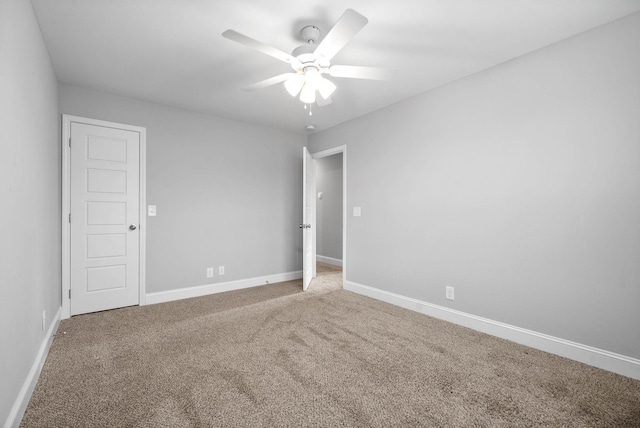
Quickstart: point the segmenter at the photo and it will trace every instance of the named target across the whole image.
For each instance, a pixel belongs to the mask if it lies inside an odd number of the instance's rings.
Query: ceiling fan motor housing
[[[316,58],[313,54],[316,48],[315,44],[320,36],[320,31],[318,27],[310,25],[305,27],[299,32],[306,43],[296,48],[292,51],[292,56],[296,57],[301,64],[308,65],[315,62]]]
[[[315,49],[315,46],[306,44],[300,46],[296,48],[292,51],[292,56],[296,57],[301,64],[307,64],[315,62],[315,57],[313,53]]]
[[[310,66],[320,70],[327,68],[329,65],[329,61],[322,58],[317,57],[314,53],[317,47],[316,44],[320,36],[320,31],[318,27],[311,25],[303,27],[300,33],[306,43],[297,47],[292,51],[292,55],[302,64],[302,67],[292,67],[297,71],[304,71],[304,69]]]

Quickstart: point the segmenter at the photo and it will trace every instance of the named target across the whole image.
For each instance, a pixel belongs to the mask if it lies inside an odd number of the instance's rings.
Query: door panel
[[[126,256],[126,234],[96,234],[87,236],[87,259],[114,257],[122,257]]]
[[[87,135],[87,158],[91,160],[125,163],[127,159],[127,144],[126,140],[109,138],[95,135]]]
[[[126,194],[126,183],[127,173],[124,171],[118,171],[95,169],[87,169],[87,193],[111,193]]]
[[[118,289],[122,289],[126,288],[126,265],[116,265],[114,266],[108,266],[87,268],[87,291],[91,292],[98,291]]]
[[[139,304],[139,243],[140,153],[140,134],[133,131],[71,122],[70,191],[71,220],[70,229],[70,286],[71,292],[70,311],[72,315]]]
[[[315,232],[315,209],[314,205],[315,201],[315,174],[314,161],[306,147],[303,147],[303,226],[302,230],[303,234],[303,290],[307,290],[315,274],[315,256],[314,252],[315,246],[314,242]]]
[[[86,221],[87,225],[94,226],[125,225],[127,217],[127,204],[119,202],[109,202],[87,201],[86,206]]]

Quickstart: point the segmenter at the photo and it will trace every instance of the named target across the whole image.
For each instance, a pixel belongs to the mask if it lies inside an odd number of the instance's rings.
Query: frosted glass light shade
[[[295,97],[301,90],[305,82],[304,75],[300,74],[295,74],[287,79],[284,83],[285,88],[290,95]]]
[[[308,67],[305,69],[304,76],[306,84],[310,85],[314,88],[317,89],[319,83],[322,78],[319,72],[316,68],[312,67]]]
[[[324,78],[320,78],[318,82],[318,91],[322,97],[322,98],[326,99],[329,98],[336,88],[335,84],[329,80]]]
[[[303,103],[307,104],[311,104],[315,102],[316,98],[315,93],[315,88],[307,83],[303,87],[300,94],[300,99]]]

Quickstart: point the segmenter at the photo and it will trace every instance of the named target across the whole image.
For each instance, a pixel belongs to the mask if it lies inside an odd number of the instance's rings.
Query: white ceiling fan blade
[[[321,107],[324,106],[328,105],[332,103],[332,99],[330,96],[326,98],[326,99],[321,96],[317,97],[316,96],[316,101],[317,105]]]
[[[395,75],[395,70],[382,68],[357,66],[339,65],[334,65],[329,68],[328,72],[332,77],[353,78],[375,80],[389,80]]]
[[[294,57],[287,53],[258,41],[233,30],[229,29],[222,33],[222,36],[228,39],[244,45],[287,63],[298,66],[300,62]]]
[[[368,22],[367,18],[352,9],[347,9],[329,32],[315,50],[314,54],[327,60],[331,60]]]
[[[280,83],[286,80],[291,76],[295,75],[295,73],[285,73],[278,75],[262,81],[256,83],[242,89],[247,91],[251,91],[264,88],[270,86]]]

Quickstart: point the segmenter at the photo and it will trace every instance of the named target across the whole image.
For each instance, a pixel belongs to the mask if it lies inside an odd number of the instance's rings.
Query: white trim
[[[60,322],[61,318],[61,308],[59,308],[52,321],[42,342],[33,364],[13,405],[4,423],[4,427],[18,427],[27,407],[37,382]]]
[[[223,292],[236,290],[281,282],[302,279],[302,271],[294,271],[292,272],[264,276],[220,283],[216,283],[158,292],[150,293],[146,294],[146,304],[153,304],[167,302],[189,298],[198,297]]]
[[[146,180],[146,128],[142,127],[136,127],[140,133],[139,160],[139,230],[140,234],[139,247],[139,306],[146,305],[146,237],[147,215]]]
[[[524,345],[574,360],[635,379],[640,379],[640,360],[597,348],[563,339],[455,310],[360,284],[349,281],[344,281],[344,289],[411,310],[505,339]]]
[[[70,284],[70,225],[68,217],[70,212],[70,148],[68,142],[71,134],[70,125],[74,117],[62,114],[62,138],[61,142],[62,152],[62,198],[61,211],[62,232],[61,244],[62,248],[61,261],[62,265],[61,274],[61,317],[65,319],[70,317],[70,309],[69,294]]]
[[[336,266],[338,266],[342,267],[343,263],[344,262],[340,259],[333,258],[325,256],[319,255],[316,256],[316,261]]]
[[[311,154],[311,155],[316,160],[320,158],[342,153],[343,157],[342,167],[343,167],[343,217],[342,221],[343,235],[342,243],[343,241],[342,258],[341,264],[342,268],[342,276],[343,284],[346,283],[347,273],[347,145],[342,145]]]
[[[66,319],[70,317],[69,291],[70,287],[70,226],[68,220],[68,216],[70,212],[70,148],[68,142],[71,135],[70,127],[72,122],[80,123],[98,126],[116,128],[136,132],[140,135],[139,157],[139,191],[140,210],[139,225],[140,242],[139,249],[139,305],[144,305],[146,296],[146,171],[146,128],[71,115],[63,114],[62,119],[62,205],[62,281],[61,292],[62,296],[61,319]]]
[[[321,151],[320,152],[316,152],[311,154],[314,159],[317,159],[330,156],[337,154],[343,153],[346,149],[346,145],[341,145],[343,146],[339,146]]]

